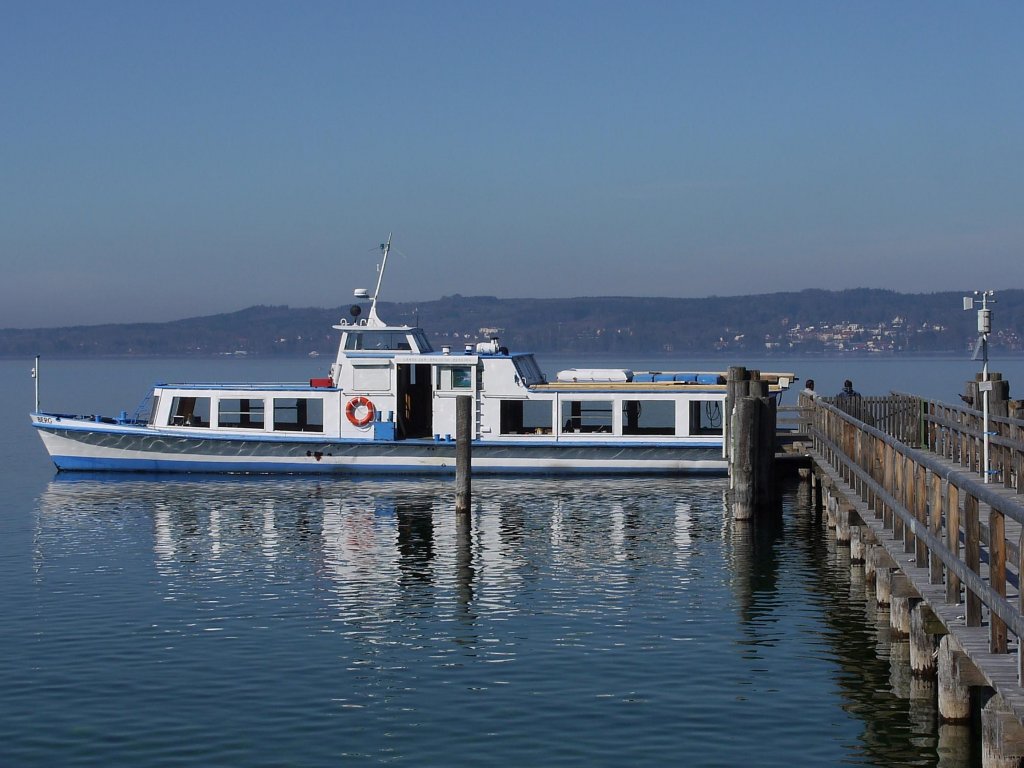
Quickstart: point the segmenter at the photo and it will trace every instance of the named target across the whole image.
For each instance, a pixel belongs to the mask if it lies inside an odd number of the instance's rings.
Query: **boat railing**
[[[253,391],[274,391],[315,389],[308,380],[294,382],[283,382],[279,381],[271,382],[201,382],[203,381],[165,383],[157,384],[156,388],[171,389],[199,389]]]

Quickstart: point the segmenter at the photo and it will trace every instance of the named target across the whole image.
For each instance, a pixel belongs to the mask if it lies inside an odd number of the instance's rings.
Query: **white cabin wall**
[[[488,358],[481,358],[483,366],[483,381],[487,382],[483,393],[490,397],[507,397],[522,396],[527,393],[526,387],[516,381],[516,369],[511,359],[506,357]]]
[[[689,406],[691,401],[687,399],[676,400],[676,434],[679,436],[685,436],[690,434]]]
[[[153,397],[157,398],[157,407],[155,417],[151,422],[153,426],[159,426],[166,425],[168,422],[170,405],[173,398],[166,390],[160,389],[154,389]]]
[[[341,422],[344,417],[341,393],[332,391],[325,391],[323,394],[324,400],[323,404],[324,430],[325,436],[334,437],[341,435]]]
[[[443,439],[447,437],[454,440],[456,436],[456,395],[440,395],[435,392],[433,399],[433,433]]]

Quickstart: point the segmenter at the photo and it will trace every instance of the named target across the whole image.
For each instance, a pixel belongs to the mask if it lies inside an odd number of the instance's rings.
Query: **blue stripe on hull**
[[[331,465],[321,464],[291,463],[211,462],[199,460],[156,461],[152,460],[97,458],[66,456],[53,456],[53,461],[60,471],[108,471],[149,473],[203,473],[224,474],[229,473],[270,474],[343,474],[432,475],[436,476],[455,475],[455,465],[398,467],[387,464]],[[696,474],[723,475],[726,469],[714,467],[688,467],[683,469],[592,467],[559,467],[489,466],[483,467],[475,465],[472,472],[478,475],[504,474],[511,475],[591,475]]]

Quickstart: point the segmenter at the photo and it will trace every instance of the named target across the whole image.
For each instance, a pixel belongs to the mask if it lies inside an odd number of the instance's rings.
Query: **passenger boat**
[[[134,416],[104,417],[40,412],[38,405],[30,417],[58,470],[166,472],[270,473],[453,473],[455,469],[456,402],[459,395],[472,398],[472,464],[474,473],[724,473],[723,435],[726,383],[723,373],[650,371],[599,368],[564,370],[549,381],[531,353],[510,352],[494,337],[456,350],[448,346],[434,350],[422,328],[384,323],[376,312],[391,243],[385,242],[373,297],[363,288],[354,295],[370,305],[364,319],[359,303],[334,327],[340,334],[338,354],[327,376],[300,383],[197,383],[157,384]],[[774,397],[793,382],[792,374],[765,374]]]

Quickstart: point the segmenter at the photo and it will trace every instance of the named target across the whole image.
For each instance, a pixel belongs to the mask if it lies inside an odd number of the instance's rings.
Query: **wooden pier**
[[[982,461],[985,438],[981,412],[900,393],[878,398],[825,398],[805,389],[799,398],[797,435],[788,431],[788,454],[807,462],[804,473],[839,546],[849,546],[851,568],[863,568],[864,582],[881,607],[888,606],[893,634],[909,638],[911,671],[916,678],[937,680],[938,713],[942,723],[979,723],[984,767],[1024,765],[1024,642],[1024,592],[1020,588],[1024,566],[1024,421],[1018,408],[1006,400],[1007,386],[990,414],[988,434],[990,469],[986,476]]]

